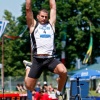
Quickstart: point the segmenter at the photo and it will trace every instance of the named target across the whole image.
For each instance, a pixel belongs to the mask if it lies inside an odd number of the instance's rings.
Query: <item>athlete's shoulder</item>
[[[49,20],[48,22],[51,26],[54,32],[55,32],[55,23],[53,23]]]
[[[38,23],[35,19],[34,21],[34,25],[33,23],[30,27],[30,33],[32,33],[37,26],[37,22]]]

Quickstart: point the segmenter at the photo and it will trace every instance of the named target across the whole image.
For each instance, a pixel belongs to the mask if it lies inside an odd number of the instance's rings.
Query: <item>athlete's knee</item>
[[[60,66],[58,70],[59,70],[59,73],[57,74],[62,75],[67,75],[67,70],[65,66],[63,65],[64,66]]]
[[[28,90],[32,91],[33,89],[33,87],[30,83],[26,82],[25,81],[25,85]]]
[[[32,91],[33,90],[33,86],[32,83],[30,83],[26,78],[25,81],[25,85],[28,90]]]

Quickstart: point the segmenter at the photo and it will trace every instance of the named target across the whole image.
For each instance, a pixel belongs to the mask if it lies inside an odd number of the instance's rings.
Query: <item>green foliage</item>
[[[100,95],[100,93],[96,93],[96,91],[90,90],[89,92],[89,96],[94,96],[99,97]]]
[[[94,59],[99,56],[100,56],[100,1],[98,0],[56,0],[57,6],[57,18],[56,27],[55,40],[57,51],[57,57],[61,58],[61,51],[64,50],[65,50],[66,56],[66,61],[65,65],[67,66],[68,70],[69,68],[74,69],[76,60],[76,58],[80,58],[82,61],[85,56],[89,44],[90,34],[91,32],[93,35],[93,43],[92,62],[87,63],[95,63],[96,60]],[[22,62],[24,59],[29,60],[31,60],[30,40],[29,31],[28,29],[21,38],[15,40],[5,39],[4,46],[4,53],[5,61],[4,59],[5,72],[5,76],[13,75],[11,76],[22,75],[22,76],[25,74],[23,70],[24,70],[24,66]],[[22,15],[16,19],[10,12],[6,10],[4,18],[9,21],[9,23],[5,31],[7,35],[16,36],[17,36],[22,32],[23,28],[26,24],[26,21],[25,16],[26,18],[25,9],[25,2],[22,6]],[[39,9],[44,8],[46,8],[49,12],[49,4],[48,0],[32,0],[32,9],[34,13],[35,19]],[[61,47],[61,42],[64,38],[66,41],[66,47],[64,48]],[[91,28],[90,25],[90,21],[91,23]]]

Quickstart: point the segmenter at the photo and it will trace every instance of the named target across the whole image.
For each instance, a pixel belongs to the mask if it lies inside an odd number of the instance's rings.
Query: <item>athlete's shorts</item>
[[[46,69],[52,72],[53,72],[56,66],[61,63],[60,61],[55,58],[33,58],[32,66],[30,71],[28,77],[37,79],[38,78],[39,78],[44,69],[45,71]]]

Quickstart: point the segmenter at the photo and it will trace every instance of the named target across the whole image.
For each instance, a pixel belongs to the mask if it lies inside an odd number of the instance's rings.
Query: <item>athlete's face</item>
[[[42,24],[45,24],[48,20],[48,13],[41,11],[37,16],[38,21]]]

